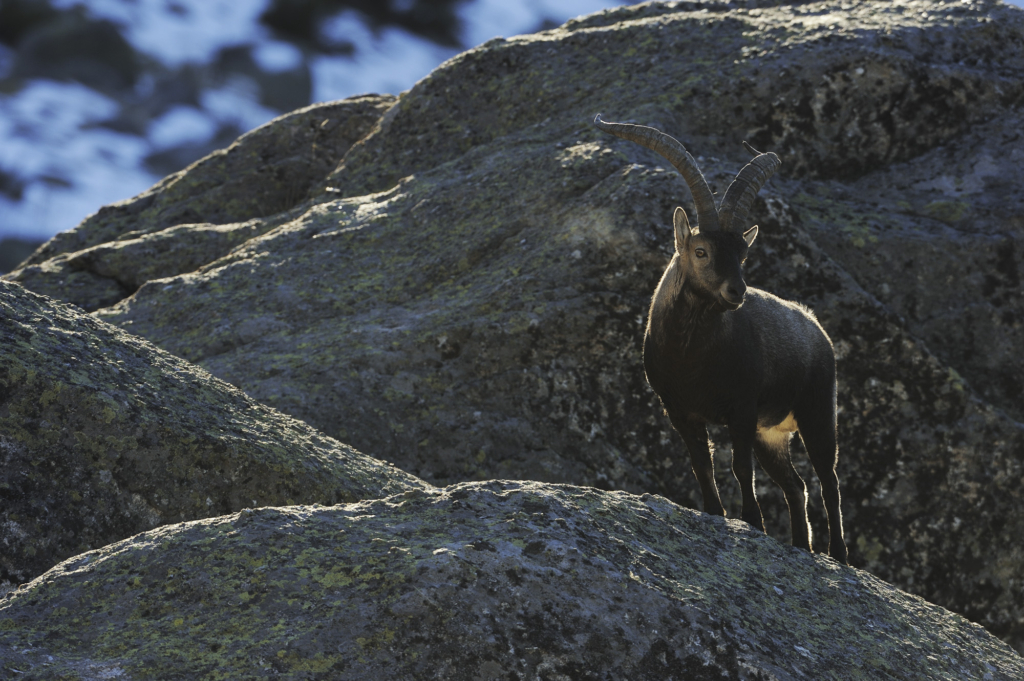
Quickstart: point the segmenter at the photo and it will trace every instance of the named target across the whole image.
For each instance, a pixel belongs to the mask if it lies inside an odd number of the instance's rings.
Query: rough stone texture
[[[0,281],[0,586],[28,581],[68,557],[167,523],[221,515],[250,506],[317,502],[327,504],[373,498],[427,485],[414,477],[316,432],[310,426],[262,405],[203,370],[78,310],[32,293],[15,284]]]
[[[999,116],[910,163],[900,163],[846,185],[834,183],[794,186],[790,195],[813,239],[887,306],[901,316],[908,329],[961,374],[987,400],[1004,409],[1014,420],[1024,421],[1024,358],[1018,349],[1024,346],[1024,299],[1021,295],[1022,247],[1024,197],[1018,189],[1021,163],[1024,159],[1024,118],[1018,110]]]
[[[240,137],[236,142],[165,178],[139,196],[100,209],[77,228],[57,235],[34,253],[17,272],[7,277],[36,291],[74,303],[90,311],[116,303],[134,292],[144,281],[189,272],[228,253],[238,243],[255,237],[276,225],[274,219],[244,223],[251,218],[276,215],[304,201],[312,185],[323,180],[353,143],[369,132],[396,98],[389,95],[370,95],[322,104],[315,104],[280,117]]]
[[[492,41],[444,64],[396,101],[302,205],[253,223],[261,235],[193,271],[149,284],[96,314],[199,365],[262,401],[433,483],[513,477],[657,493],[694,508],[700,501],[683,448],[644,380],[639,350],[647,303],[671,249],[670,212],[689,195],[682,180],[655,155],[589,127],[594,114],[659,126],[685,142],[720,195],[745,159],[739,141],[781,154],[784,166],[752,210],[761,230],[747,264],[748,283],[812,306],[836,344],[840,385],[840,474],[852,564],[969,617],[1024,651],[1024,442],[1019,279],[1022,231],[1015,175],[1023,149],[1018,101],[1024,90],[1024,21],[1019,10],[995,2],[818,2],[751,9],[723,3],[649,3],[594,15],[538,35]],[[789,538],[783,495],[759,472],[758,489],[771,535]],[[731,513],[740,509],[726,445],[719,447],[719,484]],[[113,249],[94,220],[63,241]],[[812,522],[820,536],[825,528],[813,474],[800,455],[797,462],[811,486]],[[27,284],[72,297],[74,288],[42,273]]]
[[[327,509],[307,506],[246,510],[230,516],[164,527],[69,560],[0,600],[0,668],[49,678],[534,679],[722,680],[727,679],[906,679],[1020,679],[1024,673],[1024,660],[982,628],[860,571],[776,542],[741,522],[702,515],[658,497],[536,483],[492,482],[463,484]]]

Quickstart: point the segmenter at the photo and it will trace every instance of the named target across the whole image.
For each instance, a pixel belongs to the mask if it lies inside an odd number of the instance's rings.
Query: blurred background
[[[157,181],[278,115],[306,105],[366,93],[401,93],[450,57],[499,35],[505,37],[556,27],[572,17],[627,3],[611,0],[0,0],[0,273],[9,271],[55,233],[72,228],[101,206],[136,195]]]

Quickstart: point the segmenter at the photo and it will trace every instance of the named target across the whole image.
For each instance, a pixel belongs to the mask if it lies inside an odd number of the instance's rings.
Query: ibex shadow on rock
[[[763,517],[755,495],[751,453],[784,492],[789,509],[793,545],[812,551],[812,538],[806,510],[806,486],[792,464],[789,445],[793,432],[799,432],[819,480],[830,531],[829,554],[842,564],[848,561],[842,526],[837,465],[835,357],[831,341],[808,308],[745,285],[741,267],[758,232],[758,226],[747,227],[749,209],[756,194],[782,163],[774,153],[762,154],[743,144],[756,157],[741,170],[727,191],[719,210],[701,170],[679,141],[651,127],[604,122],[598,114],[596,127],[659,153],[682,174],[692,193],[697,213],[697,226],[692,228],[681,206],[674,211],[675,252],[653,295],[644,339],[643,358],[646,376],[687,447],[707,513],[725,516],[715,479],[706,423],[728,426],[733,445],[733,471],[742,491],[742,519],[763,532]]]

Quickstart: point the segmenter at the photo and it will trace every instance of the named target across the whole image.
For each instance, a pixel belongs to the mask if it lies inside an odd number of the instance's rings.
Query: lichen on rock
[[[32,293],[15,284],[0,281],[0,500],[0,583],[17,584],[37,576],[63,559],[163,524],[219,515],[251,506],[313,503],[332,504],[382,496],[406,489],[427,487],[426,483],[321,434],[304,423],[266,407],[203,370],[72,307]]]
[[[330,508],[303,506],[249,509],[233,515],[160,528],[73,558],[0,600],[0,664],[44,679],[119,673],[121,678],[228,678],[278,676],[296,679],[473,678],[716,679],[1015,679],[1024,674],[1024,660],[982,628],[860,571],[776,542],[739,521],[704,516],[659,497],[538,483],[500,481],[460,484],[441,490],[413,490],[383,499]]]

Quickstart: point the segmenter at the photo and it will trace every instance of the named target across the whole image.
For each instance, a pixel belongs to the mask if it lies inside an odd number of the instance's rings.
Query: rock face
[[[776,542],[741,522],[702,515],[659,497],[537,483],[492,482],[463,484],[327,509],[307,506],[246,510],[234,515],[160,528],[67,561],[0,601],[0,664],[38,678],[228,678],[357,679],[808,679],[1019,679],[1024,673],[1024,660],[981,627],[884,583],[869,574]]]
[[[0,557],[0,584],[26,582],[68,557],[163,524],[220,515],[250,506],[316,502],[330,504],[383,496],[408,489],[427,487],[424,482],[316,432],[310,426],[258,403],[204,371],[140,339],[70,307],[29,292],[15,284],[0,282]]]
[[[144,211],[116,221],[103,211],[38,252],[26,267],[7,275],[25,286],[94,307],[98,316],[210,371],[260,400],[433,483],[518,477],[658,494],[697,508],[700,499],[685,453],[643,376],[640,347],[648,299],[671,252],[671,210],[689,197],[683,181],[660,157],[591,128],[593,114],[658,126],[687,144],[719,196],[746,159],[740,141],[781,154],[783,167],[751,211],[761,229],[747,264],[748,283],[812,306],[836,345],[840,385],[840,475],[852,564],[969,617],[1024,651],[1024,444],[1021,343],[1021,201],[1012,179],[1024,150],[1018,101],[1024,90],[1024,20],[1019,10],[994,2],[822,2],[752,9],[723,3],[647,3],[587,17],[542,34],[490,42],[449,61],[398,99],[310,190],[310,198],[274,215],[200,216],[201,226],[178,227]],[[771,535],[789,538],[783,495],[759,472],[758,490]],[[728,477],[729,444],[719,446],[719,484],[731,513],[739,511],[738,491]],[[812,496],[812,522],[820,537],[826,528],[809,465],[797,455]],[[181,243],[179,273],[153,264]],[[150,251],[131,243],[139,236],[165,240]],[[79,287],[67,271],[78,262],[89,279]],[[220,239],[231,252],[187,246]],[[138,247],[115,269],[112,253]],[[158,185],[149,195],[157,203],[172,189]]]
[[[278,118],[240,137],[235,143],[160,181],[148,191],[136,197],[101,209],[86,220],[90,227],[60,233],[29,257],[17,274],[7,277],[36,291],[66,300],[91,311],[117,302],[138,289],[146,281],[192,271],[227,254],[232,248],[264,233],[280,221],[249,219],[277,215],[305,199],[311,187],[333,169],[350,146],[369,132],[396,98],[389,95],[371,95],[332,103],[312,105]]]

